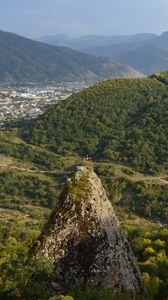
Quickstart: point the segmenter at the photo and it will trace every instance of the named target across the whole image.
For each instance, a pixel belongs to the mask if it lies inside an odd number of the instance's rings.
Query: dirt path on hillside
[[[41,174],[53,174],[57,172],[57,170],[39,170],[31,169],[23,167],[12,165],[12,163],[14,163],[13,159],[9,157],[1,156],[0,159],[0,170],[2,167],[2,169],[6,168],[8,169],[17,170],[23,172],[27,172]],[[137,181],[158,181],[162,184],[168,184],[168,175],[156,176],[146,176],[142,174],[142,176],[138,173],[136,177],[136,175],[130,176],[129,177],[136,182]],[[114,164],[114,168],[119,168],[121,172],[121,169],[125,166],[115,165]],[[111,166],[110,165],[109,163],[101,163],[104,164]],[[96,165],[102,164],[100,163],[96,163],[98,164]]]
[[[158,179],[161,183],[166,184],[168,184],[168,177],[167,175],[165,176],[159,176],[153,177],[155,176],[151,177],[153,176],[149,177],[144,176],[140,177],[132,177],[133,180],[138,181],[142,180],[145,181],[153,181],[157,180],[158,182]]]

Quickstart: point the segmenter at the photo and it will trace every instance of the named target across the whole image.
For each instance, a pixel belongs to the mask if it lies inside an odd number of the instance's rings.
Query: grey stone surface
[[[84,167],[78,167],[76,172],[72,179],[69,179],[60,196],[60,204],[52,212],[49,220],[43,229],[39,238],[40,244],[37,250],[38,254],[43,255],[46,259],[50,259],[54,261],[56,275],[55,286],[59,290],[67,290],[81,284],[90,284],[98,288],[111,288],[115,291],[129,291],[134,295],[139,295],[143,293],[140,271],[139,271],[136,260],[126,239],[120,227],[119,221],[116,217],[111,204],[107,197],[100,180],[94,172]]]

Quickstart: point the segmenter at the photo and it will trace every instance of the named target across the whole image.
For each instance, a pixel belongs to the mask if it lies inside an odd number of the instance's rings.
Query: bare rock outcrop
[[[75,286],[89,284],[98,288],[111,288],[115,291],[129,291],[135,296],[143,293],[140,271],[139,271],[136,260],[127,241],[116,217],[111,204],[107,197],[100,180],[94,172],[84,167],[78,167],[76,172],[72,179],[69,179],[60,196],[60,203],[52,212],[49,220],[43,229],[39,239],[40,243],[36,250],[38,254],[43,255],[46,259],[50,259],[54,261],[56,276],[55,285],[58,289],[66,291]]]

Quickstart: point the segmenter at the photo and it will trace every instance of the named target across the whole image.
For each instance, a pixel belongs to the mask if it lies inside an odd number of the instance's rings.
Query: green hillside
[[[0,82],[16,82],[14,81],[22,82],[28,81],[29,82],[55,82],[91,80],[96,80],[113,77],[131,76],[137,76],[140,74],[131,68],[114,62],[108,58],[100,58],[63,47],[51,46],[25,38],[15,34],[2,31],[0,31]]]
[[[50,293],[46,293],[48,281],[52,280],[53,268],[52,263],[41,260],[31,260],[27,253],[37,237],[53,206],[59,201],[57,196],[67,177],[71,175],[76,165],[85,164],[79,156],[59,156],[38,146],[27,144],[20,138],[20,130],[12,130],[8,132],[0,132],[0,230],[0,299],[28,299],[37,300],[43,293],[43,299],[51,300]],[[161,228],[159,223],[167,224],[168,220],[167,207],[168,181],[160,176],[146,176],[126,166],[107,161],[90,163],[90,167],[93,167],[101,179],[123,228],[130,242],[139,264],[142,274],[144,284],[148,294],[148,299],[155,300],[164,300],[168,295],[168,262],[168,231],[166,227]],[[75,300],[87,299],[94,300],[100,299],[95,292],[88,289],[87,291],[72,291],[72,295]],[[110,291],[106,291],[101,297],[102,300],[127,299],[131,300],[131,297],[124,295],[113,295]]]
[[[32,127],[25,130],[24,136],[28,142],[36,145],[40,145],[58,154],[65,155],[76,153],[81,156],[88,154],[92,156],[93,160],[100,161],[108,160],[109,161],[122,163],[144,173],[150,173],[165,172],[168,166],[168,142],[167,137],[168,133],[168,129],[167,125],[168,119],[167,113],[168,109],[168,88],[166,84],[162,83],[167,74],[167,73],[159,75],[163,80],[158,79],[158,74],[151,78],[131,79],[115,79],[102,82],[73,96],[49,109],[46,113],[33,123]]]
[[[105,81],[70,97],[54,106],[38,119],[18,128],[0,133],[0,295],[0,299],[30,299],[35,300],[41,298],[51,300],[51,295],[47,291],[48,282],[52,282],[53,270],[53,265],[40,259],[32,261],[28,255],[30,247],[35,241],[52,208],[58,203],[58,195],[66,179],[70,176],[77,165],[83,164],[94,169],[100,178],[128,239],[137,258],[148,297],[152,300],[165,300],[168,296],[168,227],[168,207],[167,203],[168,191],[167,160],[168,156],[167,149],[167,127],[168,89],[167,85],[168,73],[158,73],[149,78],[135,79],[117,79]],[[69,292],[75,300],[87,299],[92,300],[133,299],[126,295],[114,295],[109,291],[104,291],[105,295],[98,296],[96,292],[89,289],[85,291],[81,290]],[[83,161],[83,157],[87,154],[92,155],[93,161],[88,163]]]

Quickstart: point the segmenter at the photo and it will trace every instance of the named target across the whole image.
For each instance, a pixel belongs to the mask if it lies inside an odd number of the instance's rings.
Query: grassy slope
[[[166,181],[165,185],[158,177],[150,177],[135,171],[132,168],[110,162],[95,162],[90,163],[101,178],[105,188],[119,218],[122,226],[129,240],[138,259],[143,275],[145,284],[148,290],[150,295],[157,294],[160,300],[160,294],[164,288],[161,289],[162,285],[166,285],[167,278],[165,274],[166,270],[167,240],[167,233],[166,229],[159,230],[158,222],[166,222],[163,212],[164,207],[161,203],[162,210],[160,212],[156,206],[157,200],[152,208],[150,204],[156,188],[156,193],[162,193],[162,189],[167,187]],[[3,286],[10,290],[11,286],[7,287],[10,282],[18,284],[17,277],[15,278],[16,263],[21,273],[23,268],[20,260],[24,261],[27,254],[27,250],[38,235],[51,210],[47,207],[46,203],[41,202],[40,197],[34,198],[37,191],[37,186],[33,186],[31,190],[35,193],[31,197],[26,194],[23,196],[17,191],[9,196],[10,187],[4,194],[0,202],[0,215],[1,239],[0,248],[1,252],[0,257],[0,267],[2,267]],[[0,175],[4,175],[7,172],[14,172],[14,178],[27,176],[33,184],[35,176],[40,181],[42,186],[44,180],[51,183],[59,192],[66,178],[69,176],[76,165],[83,163],[82,159],[77,156],[64,157],[58,156],[62,164],[58,169],[57,163],[46,170],[40,164],[29,161],[23,152],[19,159],[12,156],[1,155],[0,171]],[[8,144],[13,143],[24,143],[17,136],[17,131],[12,131],[8,134]],[[6,185],[17,186],[18,180],[9,182],[7,177]],[[149,199],[145,199],[147,208],[144,212],[144,193],[149,195]],[[138,196],[139,205],[136,208],[135,201]],[[27,187],[23,184],[20,188],[25,191]],[[165,272],[160,272],[163,263]],[[12,267],[14,273],[10,279]],[[0,276],[0,294],[2,289]],[[36,146],[39,152],[41,148]],[[2,188],[0,180],[0,190]],[[57,201],[56,194],[54,200]],[[158,288],[153,289],[153,285]],[[158,207],[160,205],[158,198]],[[159,284],[157,278],[160,278]],[[158,216],[155,212],[159,212]],[[31,148],[33,146],[27,145]],[[147,205],[149,201],[149,208]]]
[[[68,176],[70,176],[76,165],[83,164],[83,158],[77,155],[71,156],[65,156],[57,155],[41,147],[28,144],[18,137],[19,131],[13,130],[8,133],[1,133],[0,152],[4,154],[0,154],[0,177],[1,199],[0,203],[1,207],[12,208],[16,208],[20,209],[20,205],[32,205],[46,207],[52,207],[58,198],[58,194]],[[166,207],[167,207],[166,196],[168,193],[168,183],[167,178],[164,174],[150,176],[136,171],[130,167],[110,161],[96,162],[91,163],[98,175],[101,177],[110,199],[116,205],[116,209],[122,210],[126,213],[131,212],[140,216],[159,221],[166,222],[167,218]],[[129,193],[131,193],[131,199]]]

